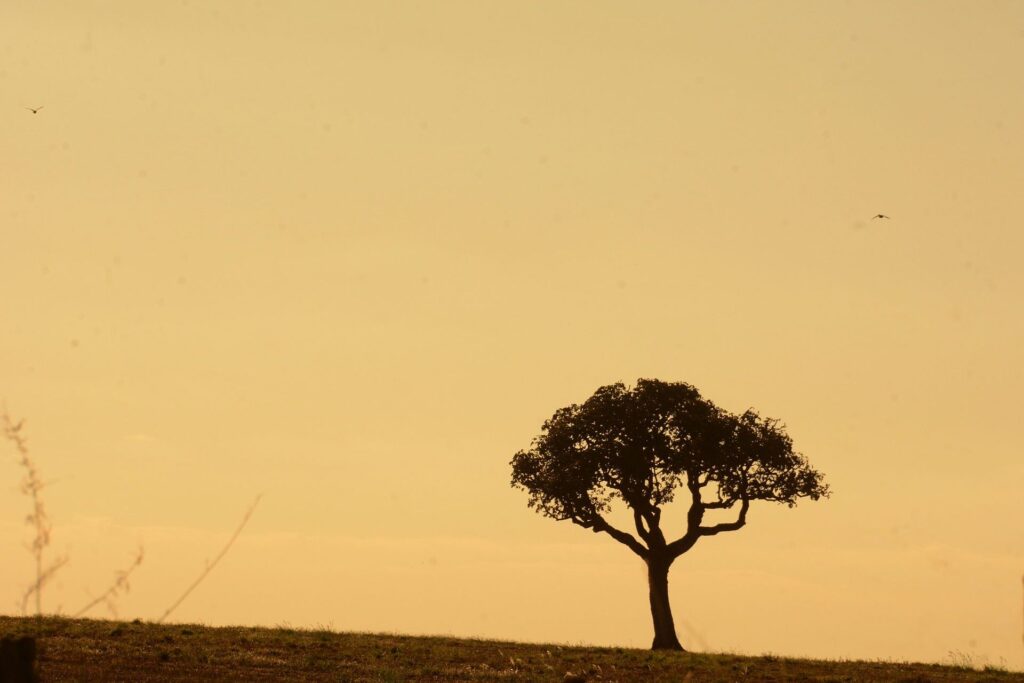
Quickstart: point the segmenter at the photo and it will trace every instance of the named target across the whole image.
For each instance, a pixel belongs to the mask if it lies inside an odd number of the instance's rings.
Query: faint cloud
[[[948,570],[951,568],[952,564],[949,558],[942,555],[934,554],[928,557],[928,561],[932,569],[939,570]]]
[[[122,436],[123,440],[136,443],[153,443],[158,441],[157,437],[143,433],[135,433]]]

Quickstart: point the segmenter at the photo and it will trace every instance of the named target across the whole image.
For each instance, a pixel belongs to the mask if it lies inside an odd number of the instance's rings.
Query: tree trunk
[[[656,557],[652,557],[647,560],[648,570],[650,603],[654,629],[654,639],[652,645],[653,650],[664,649],[685,651],[676,635],[668,594],[668,572],[672,560]]]

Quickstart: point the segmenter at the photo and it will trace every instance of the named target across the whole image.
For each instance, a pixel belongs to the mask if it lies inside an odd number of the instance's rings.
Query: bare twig
[[[129,577],[143,561],[144,551],[141,545],[134,560],[127,569],[116,572],[113,584],[103,593],[90,602],[73,615],[74,619],[80,617],[101,602],[105,603],[112,614],[116,617],[117,613],[115,598],[121,593],[126,593],[130,591]]]
[[[34,595],[36,596],[37,612],[37,616],[39,616],[39,596],[43,587],[53,576],[59,569],[68,564],[69,560],[68,556],[60,556],[38,575],[35,583],[30,585],[23,593],[21,601],[21,608],[22,614],[26,613],[29,600]]]
[[[45,485],[34,462],[30,456],[26,438],[22,432],[24,420],[14,423],[5,406],[0,409],[0,422],[2,422],[3,436],[13,444],[18,456],[18,464],[23,467],[26,473],[21,485],[21,492],[32,499],[32,511],[26,518],[26,523],[34,528],[35,535],[29,549],[34,558],[36,567],[36,581],[24,592],[21,603],[22,614],[26,613],[29,599],[34,596],[37,618],[42,614],[41,599],[43,585],[62,567],[70,561],[66,555],[58,556],[49,566],[44,568],[44,551],[50,545],[52,527],[46,512],[41,493]]]
[[[239,536],[249,520],[260,501],[263,494],[257,496],[244,515],[241,522],[220,552],[211,563],[209,561],[204,569],[197,578],[184,592],[156,621],[156,623],[162,623],[188,596],[209,574],[216,565],[227,553]]]

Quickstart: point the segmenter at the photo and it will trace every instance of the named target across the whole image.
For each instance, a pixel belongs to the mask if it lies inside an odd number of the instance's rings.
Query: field
[[[327,630],[299,630],[287,628],[213,627],[55,618],[42,619],[0,617],[0,636],[43,634],[39,642],[41,681],[88,681],[150,683],[169,681],[355,681],[378,682],[419,681],[677,681],[712,682],[741,681],[883,681],[923,683],[927,681],[1024,681],[1024,675],[1000,670],[909,663],[801,660],[771,656],[751,657],[717,654],[672,653],[620,648],[575,647],[433,637],[340,633]]]

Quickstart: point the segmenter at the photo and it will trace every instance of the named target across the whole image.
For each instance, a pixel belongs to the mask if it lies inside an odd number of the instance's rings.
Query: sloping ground
[[[837,662],[775,658],[652,652],[632,649],[571,647],[433,637],[334,633],[329,631],[176,625],[52,618],[42,619],[0,617],[0,637],[39,634],[41,681],[151,683],[170,681],[581,681],[692,681],[696,682],[771,681],[883,681],[923,683],[927,681],[975,681],[1024,682],[1024,674],[933,665],[902,663]]]

